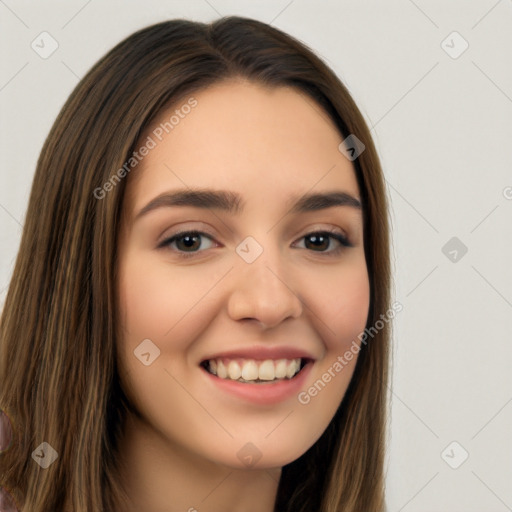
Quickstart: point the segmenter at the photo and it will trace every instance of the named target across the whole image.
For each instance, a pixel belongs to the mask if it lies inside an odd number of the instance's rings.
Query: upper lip
[[[202,362],[213,359],[226,358],[233,359],[237,358],[261,360],[274,359],[272,360],[285,359],[295,359],[297,358],[314,360],[315,358],[307,351],[294,347],[278,346],[280,347],[258,346],[254,346],[252,347],[240,348],[227,351],[214,353],[202,359]]]

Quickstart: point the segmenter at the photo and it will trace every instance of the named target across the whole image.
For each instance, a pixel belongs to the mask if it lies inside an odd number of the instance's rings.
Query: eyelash
[[[311,251],[313,252],[317,252],[327,257],[334,257],[340,254],[346,247],[354,247],[347,238],[338,231],[327,228],[322,230],[314,231],[308,233],[300,238],[301,240],[312,235],[328,235],[329,239],[334,239],[340,243],[339,247],[330,251]],[[213,241],[213,237],[207,233],[196,230],[184,230],[176,233],[159,244],[158,248],[167,248],[175,241],[181,238],[185,235],[200,236],[205,236]],[[201,250],[189,252],[177,251],[180,258],[185,258],[183,259],[194,257],[197,253],[202,252]]]

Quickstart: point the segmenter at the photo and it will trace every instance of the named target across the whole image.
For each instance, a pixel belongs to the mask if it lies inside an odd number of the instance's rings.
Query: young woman
[[[266,24],[246,18],[230,17],[206,24],[176,19],[153,25],[128,37],[101,59],[80,82],[61,111],[43,147],[35,175],[19,253],[0,324],[2,437],[0,463],[3,506],[28,512],[235,511],[381,512],[384,508],[384,486],[390,306],[390,274],[387,205],[382,170],[368,128],[344,85],[314,53],[295,39]]]

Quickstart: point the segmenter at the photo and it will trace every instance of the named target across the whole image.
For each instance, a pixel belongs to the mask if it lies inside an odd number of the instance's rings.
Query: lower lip
[[[275,382],[256,384],[243,383],[233,380],[220,378],[210,373],[205,369],[201,367],[201,369],[211,381],[223,391],[253,403],[265,405],[279,403],[299,393],[305,382],[310,372],[314,362],[310,360],[295,377]]]

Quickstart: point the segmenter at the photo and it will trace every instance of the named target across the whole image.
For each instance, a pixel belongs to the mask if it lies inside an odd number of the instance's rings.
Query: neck
[[[129,416],[125,424],[124,435],[119,447],[121,483],[124,487],[129,499],[125,512],[167,512],[171,510],[187,512],[237,512],[241,510],[245,512],[273,512],[281,470],[281,468],[267,469],[247,469],[231,468],[204,458],[174,443],[137,417]]]

